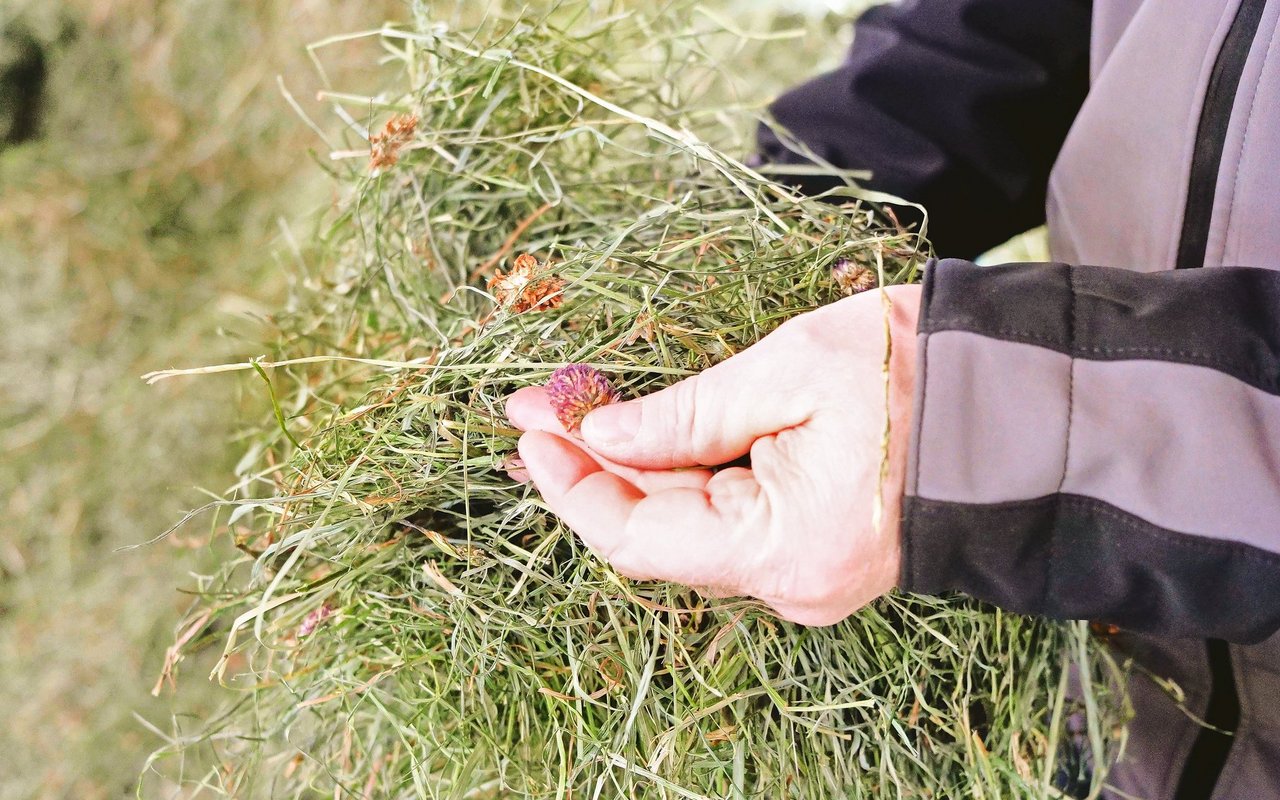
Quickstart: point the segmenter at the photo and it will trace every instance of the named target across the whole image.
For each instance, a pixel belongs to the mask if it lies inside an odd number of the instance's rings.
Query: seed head
[[[545,274],[536,258],[530,254],[524,253],[516,257],[510,273],[499,272],[488,281],[488,287],[500,304],[509,307],[514,314],[532,310],[549,310],[562,305],[565,282],[554,274]]]
[[[553,373],[545,387],[557,417],[569,432],[577,430],[586,414],[596,408],[620,400],[620,395],[604,375],[594,368],[583,364],[572,364],[558,369]]]
[[[876,284],[876,274],[871,270],[861,266],[846,258],[841,258],[835,262],[831,270],[832,278],[845,296],[850,296],[874,288]]]
[[[370,137],[371,154],[370,168],[374,170],[389,168],[398,162],[400,149],[410,141],[418,125],[419,119],[415,114],[396,114],[385,123],[383,132],[374,134]]]

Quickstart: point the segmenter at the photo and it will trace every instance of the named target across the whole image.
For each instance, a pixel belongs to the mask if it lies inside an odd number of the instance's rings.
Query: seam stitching
[[[1055,515],[1049,533],[1050,538],[1047,569],[1040,608],[1046,609],[1053,594],[1052,587],[1057,564],[1061,515],[1062,492],[1068,473],[1070,458],[1071,437],[1074,413],[1075,358],[1071,356],[1068,366],[1068,382],[1067,413],[1064,447],[1062,475],[1054,494],[1059,498],[1058,511]],[[1074,270],[1069,266],[1063,266],[1066,275],[1070,306],[1068,335],[1073,353],[1076,338],[1077,320],[1077,297]]]
[[[924,429],[928,383],[927,378],[930,318],[933,308],[933,295],[937,278],[936,273],[938,262],[937,258],[931,258],[924,267],[918,329],[922,334],[919,344],[919,367],[916,378],[920,383],[919,428],[916,432],[913,481],[918,494],[920,485],[922,441],[924,436]],[[909,512],[907,498],[903,497],[904,517],[900,534],[901,557],[906,565],[904,573],[911,588],[919,586],[919,570],[912,543],[915,533],[915,519],[919,511],[918,504],[911,502]]]

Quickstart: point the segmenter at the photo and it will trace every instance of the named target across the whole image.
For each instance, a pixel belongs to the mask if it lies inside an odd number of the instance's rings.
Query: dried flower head
[[[295,636],[300,639],[305,637],[314,631],[319,625],[322,622],[333,614],[335,609],[326,603],[308,614],[298,628]]]
[[[621,399],[618,392],[601,372],[585,364],[570,364],[554,371],[545,387],[557,417],[569,432],[577,430],[586,414],[594,409]]]
[[[393,116],[385,123],[383,131],[370,137],[371,154],[370,165],[371,170],[383,169],[393,166],[398,162],[401,148],[410,141],[418,125],[419,119],[415,114],[398,114]]]
[[[846,258],[841,258],[835,262],[831,269],[832,278],[845,296],[850,296],[874,288],[876,284],[876,276],[875,272],[865,267],[861,266]]]
[[[637,316],[631,330],[623,340],[623,344],[629,346],[641,339],[651,344],[656,337],[656,325],[653,316],[647,311],[641,311]]]
[[[513,313],[522,313],[533,309],[542,310],[552,309],[562,305],[565,282],[554,274],[545,274],[537,259],[530,254],[524,253],[516,257],[510,274],[500,271],[488,281],[488,287],[500,304],[509,307]]]

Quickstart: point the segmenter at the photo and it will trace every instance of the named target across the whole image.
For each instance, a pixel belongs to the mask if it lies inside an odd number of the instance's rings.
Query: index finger
[[[711,471],[704,469],[647,469],[619,464],[593,451],[584,443],[581,447],[606,470],[615,474],[647,493],[663,489],[684,486],[701,487],[711,478]],[[541,387],[524,387],[507,398],[506,413],[511,424],[523,431],[538,430],[557,435],[570,441],[574,438],[564,427],[553,410],[545,389]]]

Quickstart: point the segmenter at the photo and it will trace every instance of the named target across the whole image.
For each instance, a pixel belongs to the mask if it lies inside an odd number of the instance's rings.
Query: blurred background
[[[195,729],[231,698],[206,678],[213,654],[196,655],[180,666],[180,681],[152,695],[187,601],[183,589],[220,557],[199,519],[155,544],[140,547],[227,484],[237,451],[237,420],[262,412],[237,379],[180,380],[147,387],[138,377],[151,369],[224,362],[260,353],[254,320],[284,301],[287,279],[276,261],[286,231],[305,223],[329,196],[318,139],[286,101],[276,76],[311,117],[331,121],[306,45],[322,38],[408,18],[407,0],[210,2],[206,0],[0,0],[0,511],[0,798],[109,798],[133,796],[148,755],[170,736]],[[848,41],[847,21],[867,0],[724,0],[734,20],[766,12],[815,31],[802,47],[783,41],[745,77],[763,97],[836,62]],[[319,56],[333,85],[369,87],[377,52],[328,47]],[[154,775],[144,786],[144,796],[173,796],[172,784]],[[183,767],[159,764],[161,776]]]
[[[180,381],[147,388],[138,376],[155,367],[219,362],[243,354],[255,337],[251,317],[280,303],[285,285],[272,255],[283,221],[302,219],[325,201],[324,173],[311,161],[316,137],[287,105],[276,82],[279,74],[305,109],[316,111],[318,82],[304,45],[328,35],[377,26],[406,12],[399,2],[136,0],[0,0],[0,510],[0,798],[101,798],[133,796],[138,774],[163,733],[186,729],[227,699],[201,663],[184,663],[179,690],[150,696],[186,601],[181,587],[219,555],[205,546],[209,532],[187,529],[153,546],[121,551],[158,535],[205,499],[197,487],[219,492],[229,481],[240,404],[237,381]],[[325,52],[330,78],[358,83],[373,61],[367,52],[347,62],[340,48]],[[151,794],[168,796],[162,784],[151,782]]]

